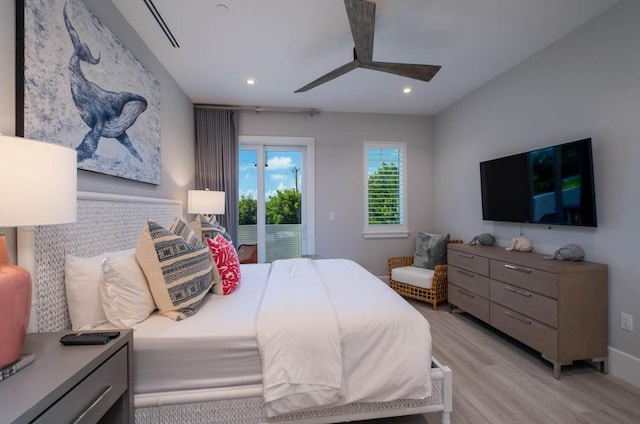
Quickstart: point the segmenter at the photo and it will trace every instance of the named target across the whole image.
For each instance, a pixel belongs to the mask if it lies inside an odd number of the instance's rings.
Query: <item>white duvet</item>
[[[257,339],[262,359],[263,385],[265,405],[270,416],[296,411],[361,401],[389,401],[399,399],[422,399],[431,395],[430,367],[431,363],[431,341],[429,325],[425,318],[385,284],[353,261],[340,259],[322,260],[293,259],[273,262],[256,322]]]

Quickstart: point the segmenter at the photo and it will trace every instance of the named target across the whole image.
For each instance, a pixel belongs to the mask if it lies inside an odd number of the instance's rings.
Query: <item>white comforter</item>
[[[325,260],[293,259],[277,261],[272,264],[265,292],[257,319],[257,338],[262,360],[265,405],[270,416],[295,411],[361,401],[389,401],[399,399],[421,399],[431,395],[430,369],[431,359],[431,341],[429,323],[418,312],[380,280],[353,261],[340,259]]]

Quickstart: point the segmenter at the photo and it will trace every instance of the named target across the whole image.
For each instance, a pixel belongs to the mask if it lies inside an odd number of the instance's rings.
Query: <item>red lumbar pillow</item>
[[[215,284],[212,291],[217,294],[227,295],[232,293],[237,287],[241,279],[240,264],[236,250],[232,244],[220,234],[217,234],[214,239],[206,238],[206,241],[210,249],[222,280],[222,284]]]

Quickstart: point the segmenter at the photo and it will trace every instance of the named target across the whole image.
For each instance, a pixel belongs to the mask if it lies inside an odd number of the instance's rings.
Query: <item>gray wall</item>
[[[186,191],[195,186],[194,158],[195,154],[194,140],[195,136],[193,112],[193,104],[142,41],[136,33],[111,2],[96,0],[85,0],[85,2],[102,23],[107,26],[160,83],[161,97],[161,183],[157,186],[79,170],[78,175],[78,189],[82,191],[90,191],[152,197],[171,198],[181,200],[186,212]],[[0,133],[7,135],[15,135],[15,7],[14,0],[0,0],[0,100]],[[7,238],[13,262],[15,260],[15,229],[4,229],[7,233]]]
[[[521,233],[531,240],[536,251],[551,253],[561,245],[572,242],[585,247],[588,260],[609,264],[609,345],[611,349],[611,372],[640,386],[640,306],[640,273],[637,242],[640,238],[639,210],[640,206],[640,169],[636,163],[640,156],[640,51],[639,2],[628,0],[621,3],[500,77],[487,84],[437,116],[435,121],[436,197],[435,223],[438,228],[454,228],[466,241],[481,232],[493,232],[503,246]],[[485,160],[586,137],[592,137],[598,216],[597,229],[497,223],[482,220],[478,162]],[[636,321],[635,333],[620,330],[620,312],[632,314]]]
[[[285,113],[264,113],[242,112],[240,118],[240,135],[282,136],[306,136],[315,138],[315,171],[316,253],[319,258],[347,258],[355,260],[377,276],[387,276],[387,256],[410,255],[414,252],[416,231],[438,231],[432,225],[434,212],[433,197],[433,118],[421,116],[321,112],[317,115]],[[363,141],[383,141],[406,142],[408,154],[408,224],[410,232],[409,238],[397,239],[364,239],[364,204]],[[335,221],[329,221],[329,212],[335,212]]]

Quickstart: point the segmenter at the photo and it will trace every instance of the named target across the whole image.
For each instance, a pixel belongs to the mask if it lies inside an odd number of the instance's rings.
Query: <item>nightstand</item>
[[[60,422],[103,423],[133,423],[133,371],[132,367],[133,349],[133,334],[131,330],[120,330],[122,335],[105,345],[75,346],[64,346],[58,341],[61,336],[70,332],[28,334],[23,352],[36,354],[34,362],[0,383],[0,423],[56,423]]]

